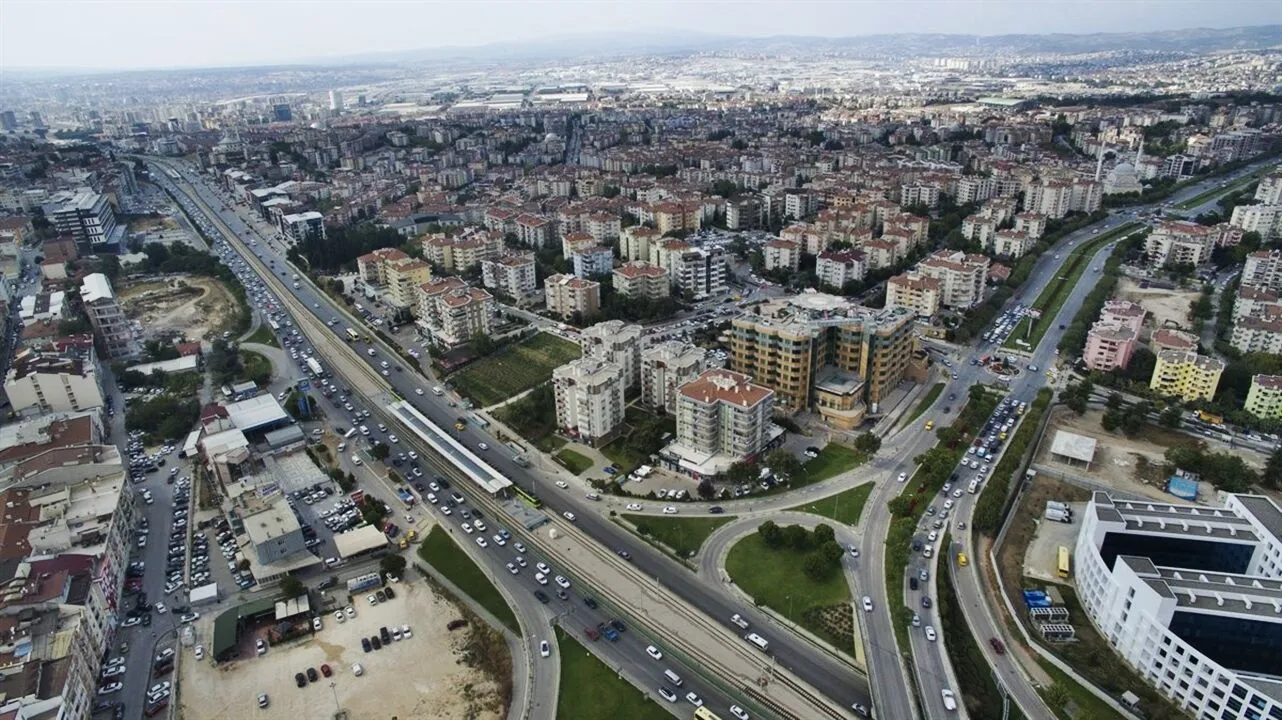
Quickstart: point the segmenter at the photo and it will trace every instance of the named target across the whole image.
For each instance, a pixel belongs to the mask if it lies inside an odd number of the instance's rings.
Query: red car
[[[593,641],[597,641],[600,637],[600,633],[594,628],[589,627],[584,629],[585,635]]]
[[[995,652],[1000,655],[1005,654],[1005,649],[1004,645],[1000,639],[995,637],[990,639],[990,645]]]
[[[321,673],[327,678],[332,676],[332,671],[330,667],[326,664],[322,664],[320,667]]]

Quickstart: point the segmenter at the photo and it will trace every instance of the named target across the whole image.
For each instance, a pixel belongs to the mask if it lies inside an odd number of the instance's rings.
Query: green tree
[[[814,542],[817,546],[821,546],[826,543],[835,541],[835,532],[831,526],[821,523],[815,527],[812,531]]]
[[[817,582],[821,582],[831,577],[834,568],[821,551],[807,553],[803,561],[802,569],[805,574],[813,580]]]
[[[882,441],[878,436],[871,432],[865,432],[856,438],[853,446],[859,451],[870,456],[874,455],[879,451]]]
[[[766,458],[764,464],[768,467],[778,476],[786,480],[800,479],[804,474],[804,467],[795,455],[787,450],[780,449],[771,452]]]
[[[375,442],[371,448],[370,453],[373,458],[380,461],[385,460],[390,454],[390,448],[385,444],[381,442]]]
[[[895,517],[903,517],[907,516],[911,513],[913,504],[912,498],[905,494],[901,494],[887,502],[887,508]]]
[[[1101,427],[1106,431],[1111,433],[1116,431],[1122,426],[1122,413],[1116,410],[1110,409],[1105,411],[1101,419]]]
[[[278,584],[280,595],[283,599],[291,599],[303,594],[306,592],[306,587],[302,581],[291,573],[282,577]]]
[[[704,478],[697,487],[697,492],[700,497],[706,500],[710,500],[715,494],[715,488],[709,479]]]
[[[403,577],[407,564],[406,560],[402,555],[396,554],[386,555],[380,559],[380,572],[385,576]]]
[[[1166,408],[1160,415],[1159,420],[1162,426],[1172,429],[1180,429],[1182,421],[1182,410],[1177,406],[1173,405]]]
[[[1120,393],[1114,392],[1108,396],[1106,403],[1109,410],[1118,410],[1124,405],[1124,398]]]
[[[770,548],[780,548],[784,543],[784,538],[781,528],[771,520],[767,520],[758,527],[758,532],[761,537],[764,544]]]
[[[1267,461],[1262,474],[1262,481],[1269,486],[1275,489],[1282,488],[1282,447],[1273,453]]]
[[[797,551],[804,551],[809,550],[812,546],[812,536],[803,526],[793,524],[783,527],[782,531],[785,545]]]

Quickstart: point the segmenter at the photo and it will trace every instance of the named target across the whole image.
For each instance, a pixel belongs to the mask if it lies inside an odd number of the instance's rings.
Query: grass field
[[[578,345],[545,333],[541,333],[473,363],[451,376],[449,380],[460,393],[470,398],[481,407],[486,407],[507,399],[550,379],[553,369],[581,356]]]
[[[245,339],[244,342],[263,344],[275,347],[280,347],[279,343],[275,335],[265,323],[258,327],[256,331]]]
[[[1032,307],[1042,311],[1038,322],[1032,325],[1031,334],[1028,328],[1033,319],[1024,317],[1010,333],[1002,347],[1033,351],[1054,322],[1060,310],[1085,272],[1089,269],[1092,258],[1099,249],[1108,243],[1131,232],[1140,227],[1140,223],[1129,223],[1094,238],[1070,252],[1061,270],[1051,280],[1033,303]],[[1017,340],[1028,342],[1027,346],[1018,344]]]
[[[804,555],[789,549],[772,549],[766,546],[759,534],[754,533],[737,542],[730,551],[726,560],[726,571],[730,578],[759,605],[765,605],[820,636],[832,640],[837,647],[848,653],[853,652],[853,637],[833,638],[826,625],[820,621],[819,614],[826,608],[850,603],[851,598],[848,585],[842,571],[834,572],[825,582],[814,582],[802,569]]]
[[[273,366],[269,359],[256,352],[241,349],[239,352],[242,368],[238,378],[252,380],[262,385],[270,382],[273,375]]]
[[[558,627],[556,633],[556,645],[561,665],[557,704],[557,720],[582,720],[586,718],[609,718],[613,720],[653,720],[670,719],[671,715],[629,682],[620,678],[617,673],[591,653],[576,639],[571,637]]]
[[[873,487],[873,483],[867,483],[826,498],[787,509],[786,511],[811,513],[832,519],[846,525],[856,525],[859,521],[862,511],[870,496]]]
[[[633,524],[641,535],[661,543],[672,549],[680,557],[689,557],[695,554],[710,535],[718,528],[735,519],[735,516],[684,518],[644,515],[624,514],[620,516]]]
[[[521,630],[513,612],[490,580],[480,569],[458,546],[440,526],[434,526],[422,542],[418,551],[420,558],[438,571],[515,633],[520,634]]]
[[[1075,681],[1053,664],[1039,656],[1035,656],[1039,664],[1055,681],[1052,686],[1039,688],[1039,692],[1051,710],[1062,720],[1073,720],[1077,717],[1085,716],[1102,720],[1111,720],[1123,717],[1109,705],[1080,684]],[[1060,702],[1066,698],[1076,707],[1076,714],[1068,712],[1068,703]]]
[[[1189,210],[1219,196],[1226,195],[1237,191],[1266,174],[1276,170],[1279,166],[1270,165],[1248,174],[1224,187],[1216,186],[1174,206],[1178,210]]]
[[[816,457],[804,463],[805,477],[799,481],[794,480],[791,484],[789,489],[794,489],[825,480],[852,469],[866,462],[867,457],[853,448],[833,442],[824,447]]]
[[[929,407],[935,402],[942,393],[945,387],[945,383],[940,382],[935,384],[927,393],[917,405],[912,414],[899,424],[901,427],[911,424],[924,414]]]
[[[579,453],[569,449],[563,449],[554,456],[561,464],[577,476],[593,466],[593,460]]]

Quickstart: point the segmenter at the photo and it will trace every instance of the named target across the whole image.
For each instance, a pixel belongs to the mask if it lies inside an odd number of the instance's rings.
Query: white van
[[[683,682],[680,676],[675,673],[670,669],[665,669],[664,675],[670,683],[678,687],[682,686]]]
[[[362,465],[361,459],[356,455],[352,455],[351,460],[353,464],[358,466]]]
[[[360,433],[364,436],[370,436],[370,431],[368,427],[362,424],[359,428]]]
[[[355,428],[351,428],[344,434],[344,438],[349,439],[353,437],[357,434],[357,430]]]
[[[764,652],[768,650],[769,644],[767,640],[755,633],[749,632],[744,638]]]

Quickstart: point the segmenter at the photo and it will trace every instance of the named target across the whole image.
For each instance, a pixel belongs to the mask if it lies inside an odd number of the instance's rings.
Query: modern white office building
[[[1282,720],[1282,539],[1282,510],[1275,501],[1261,495],[1227,495],[1223,507],[1214,507],[1116,499],[1103,492],[1095,492],[1083,513],[1074,562],[1078,594],[1094,626],[1141,676],[1182,709],[1200,720]]]

